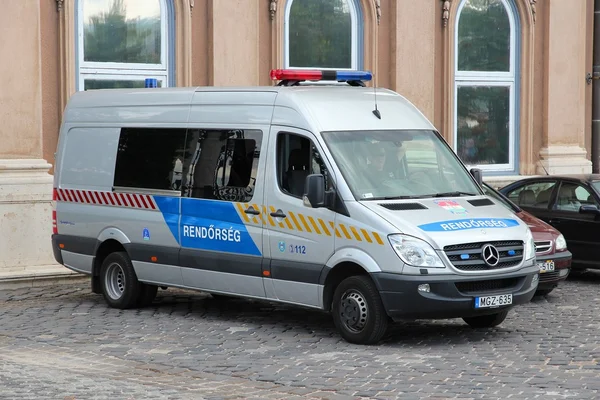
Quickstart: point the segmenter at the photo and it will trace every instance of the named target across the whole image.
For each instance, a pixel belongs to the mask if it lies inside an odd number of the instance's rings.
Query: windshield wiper
[[[475,193],[463,192],[459,191],[456,191],[452,192],[438,193],[430,196],[433,197],[451,197],[470,196],[474,196],[478,195]]]

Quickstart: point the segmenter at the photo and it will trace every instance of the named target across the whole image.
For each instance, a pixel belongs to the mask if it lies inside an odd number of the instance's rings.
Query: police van
[[[330,312],[342,337],[351,343],[376,343],[383,337],[390,322],[412,319],[461,318],[472,327],[494,327],[503,322],[512,307],[531,301],[538,283],[534,243],[528,226],[481,191],[481,170],[468,170],[425,116],[402,96],[390,90],[367,87],[372,73],[360,71],[273,70],[270,77],[279,83],[266,87],[224,87],[109,89],[74,93],[65,109],[57,149],[54,179],[52,243],[56,260],[69,269],[91,276],[91,291],[103,295],[109,306],[124,309],[151,305],[160,286],[199,290],[214,294],[285,303]]]

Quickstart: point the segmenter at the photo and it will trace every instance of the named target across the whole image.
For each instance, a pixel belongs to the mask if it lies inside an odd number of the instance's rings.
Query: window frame
[[[108,62],[99,62],[85,61],[84,43],[85,37],[83,11],[85,0],[76,0],[75,15],[75,34],[76,86],[76,92],[85,90],[85,79],[108,80],[139,80],[131,77],[142,79],[153,78],[163,81],[163,87],[171,86],[174,81],[174,22],[173,3],[169,0],[158,0],[161,14],[161,59],[159,64]]]
[[[519,80],[517,71],[520,67],[519,52],[520,44],[518,39],[519,29],[517,11],[510,0],[499,0],[502,4],[509,20],[510,29],[509,48],[509,71],[467,71],[458,69],[459,55],[458,51],[460,19],[464,7],[469,0],[462,0],[458,7],[454,27],[454,56],[453,109],[453,148],[458,151],[459,136],[458,131],[458,87],[509,87],[509,156],[508,163],[496,164],[465,164],[469,168],[479,168],[485,172],[500,173],[517,173],[519,166],[519,138],[518,103]]]
[[[361,6],[359,0],[345,0],[349,7],[351,19],[351,64],[350,68],[324,67],[313,66],[307,67],[299,67],[290,65],[289,59],[290,54],[289,47],[289,21],[292,3],[296,0],[287,0],[284,12],[283,54],[283,58],[284,68],[303,70],[319,69],[320,70],[358,70],[363,68],[363,18]]]

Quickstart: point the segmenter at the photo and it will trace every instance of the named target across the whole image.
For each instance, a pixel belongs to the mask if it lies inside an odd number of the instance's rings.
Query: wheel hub
[[[348,329],[356,332],[362,330],[366,323],[368,314],[367,309],[367,303],[361,294],[357,292],[351,292],[344,295],[341,302],[340,312],[341,320]]]

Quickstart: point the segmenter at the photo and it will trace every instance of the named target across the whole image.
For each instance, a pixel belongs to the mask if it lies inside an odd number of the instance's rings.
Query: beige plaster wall
[[[0,64],[0,74],[3,78],[0,94],[0,158],[40,158],[42,154],[42,91],[40,67],[40,4],[36,1],[4,1],[0,19],[0,53],[6,56]]]
[[[546,96],[545,129],[550,145],[575,145],[584,146],[584,135],[586,128],[586,81],[585,83],[587,41],[586,34],[588,32],[586,12],[588,8],[588,0],[547,0],[548,14],[548,35],[546,39]]]
[[[191,28],[192,36],[192,85],[205,86],[209,84],[208,70],[211,60],[209,56],[209,45],[208,41],[209,35],[209,1],[202,1],[196,2],[192,14],[192,24]]]
[[[62,113],[62,109],[60,105],[59,60],[58,22],[57,7],[55,0],[40,0],[40,7],[41,51],[42,75],[41,79],[42,95],[42,126],[43,148],[43,158],[49,163],[54,165],[54,156],[58,139],[58,135]],[[53,168],[48,172],[53,173]]]
[[[211,0],[209,8],[209,56],[212,61],[209,66],[209,74],[210,84],[217,86],[252,85],[259,85],[259,10],[264,10],[269,3],[257,0]]]
[[[424,113],[427,118],[433,121],[434,115],[435,63],[435,40],[436,28],[435,24],[436,8],[440,5],[434,1],[420,1],[400,0],[393,3],[392,7],[388,11],[393,19],[392,28],[392,49],[391,53],[392,61],[392,87],[410,101]]]

